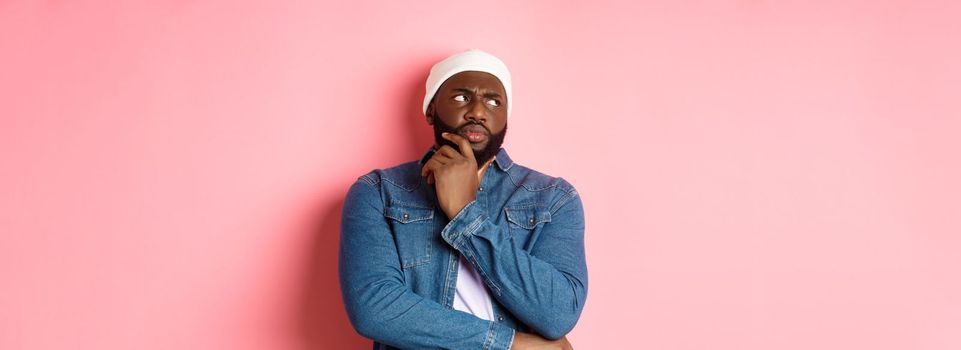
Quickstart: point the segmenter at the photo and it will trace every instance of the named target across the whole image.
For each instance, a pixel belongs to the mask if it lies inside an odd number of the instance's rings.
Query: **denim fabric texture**
[[[575,325],[583,309],[587,294],[588,280],[584,246],[584,217],[581,199],[573,186],[562,178],[548,176],[513,162],[502,147],[481,181],[475,198],[450,220],[439,207],[434,189],[419,172],[435,150],[431,147],[421,159],[389,168],[374,170],[358,178],[348,190],[342,213],[339,259],[339,272],[341,292],[351,324],[361,335],[374,340],[373,349],[510,349],[515,331],[535,333],[550,339],[557,339],[567,334]],[[493,299],[495,320],[488,321],[452,308],[460,254],[463,255],[482,277]]]

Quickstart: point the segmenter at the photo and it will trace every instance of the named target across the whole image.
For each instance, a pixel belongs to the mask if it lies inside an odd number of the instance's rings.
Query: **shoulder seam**
[[[556,213],[559,209],[570,202],[574,199],[578,197],[577,191],[566,192],[566,195],[565,195],[555,203],[549,211],[552,215]]]
[[[571,201],[579,195],[575,187],[565,179],[558,177],[556,182],[560,183],[567,184],[567,186],[557,186],[555,183],[554,187],[565,193],[565,195],[554,204],[554,205],[549,211],[553,214],[562,207]]]
[[[378,176],[374,176],[376,172],[372,171],[368,173],[357,178],[360,180],[368,184],[368,185],[375,186],[379,183],[380,179],[380,177]]]
[[[529,191],[542,191],[556,186],[556,184],[550,184],[544,187],[533,187],[523,183],[519,183],[514,177],[514,171],[508,170],[507,173],[508,177],[514,185],[518,187],[522,187]],[[530,176],[534,174],[547,177],[551,179],[554,178],[549,175],[534,171],[534,170],[521,165],[516,163],[511,164],[517,167],[512,166],[511,168],[521,169],[526,171],[525,177]]]

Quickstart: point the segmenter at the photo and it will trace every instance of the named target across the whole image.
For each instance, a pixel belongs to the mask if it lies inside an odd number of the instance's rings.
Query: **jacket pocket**
[[[540,224],[552,221],[550,211],[543,207],[531,206],[523,206],[521,207],[506,207],[505,210],[507,219],[513,226],[529,230],[533,230]]]
[[[547,208],[533,205],[505,207],[506,218],[509,224],[510,232],[514,240],[521,244],[527,251],[532,246],[537,233],[542,226],[551,221],[551,213]]]
[[[429,264],[431,257],[431,238],[434,234],[435,225],[433,225],[434,217],[434,210],[430,208],[402,205],[396,204],[386,207],[384,215],[389,219],[392,229],[403,269]]]

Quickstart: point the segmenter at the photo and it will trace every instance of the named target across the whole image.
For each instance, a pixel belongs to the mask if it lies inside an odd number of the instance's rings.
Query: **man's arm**
[[[442,237],[455,249],[461,252],[487,283],[496,299],[507,308],[520,320],[539,334],[549,339],[559,339],[572,330],[582,312],[587,292],[587,271],[583,244],[584,224],[582,203],[576,191],[572,191],[559,201],[552,210],[550,222],[545,223],[533,248],[528,252],[514,240],[506,228],[494,225],[488,218],[485,210],[471,201],[452,219],[442,232]]]
[[[349,190],[344,205],[342,219],[339,264],[341,290],[349,318],[355,329],[363,336],[398,347],[414,349],[427,348],[482,349],[509,349],[514,335],[514,330],[502,324],[484,320],[464,312],[449,309],[438,303],[414,293],[404,285],[397,249],[388,224],[383,215],[383,205],[376,187],[365,177],[354,183]]]
[[[458,145],[459,151],[447,145],[441,147],[422,168],[421,175],[433,179],[440,207],[451,220],[441,233],[445,241],[464,256],[476,269],[492,291],[496,299],[522,321],[544,337],[551,339],[560,339],[573,328],[582,311],[587,291],[587,272],[583,246],[584,222],[582,203],[576,191],[562,180],[570,189],[550,207],[552,220],[541,227],[537,242],[529,253],[520,247],[505,228],[499,227],[490,222],[485,209],[476,206],[476,194],[479,184],[476,161],[468,139],[456,134],[442,132],[442,137]]]

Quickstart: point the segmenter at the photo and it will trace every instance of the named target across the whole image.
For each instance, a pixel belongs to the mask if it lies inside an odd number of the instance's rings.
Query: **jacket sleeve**
[[[507,227],[494,225],[488,218],[485,210],[472,201],[456,214],[441,233],[446,242],[461,253],[475,268],[487,284],[495,298],[517,318],[537,333],[548,339],[559,339],[572,330],[582,311],[587,296],[587,271],[584,249],[584,217],[582,203],[576,191],[572,189],[551,206],[551,220],[544,224],[535,244],[529,252],[513,239]]]
[[[351,186],[346,197],[342,213],[339,261],[340,288],[348,316],[354,328],[365,337],[405,349],[432,349],[441,348],[464,349],[509,349],[513,340],[514,330],[507,326],[482,319],[467,313],[447,308],[439,303],[416,294],[405,285],[397,250],[390,228],[383,214],[384,208],[378,189],[371,184],[372,180],[365,176]]]

